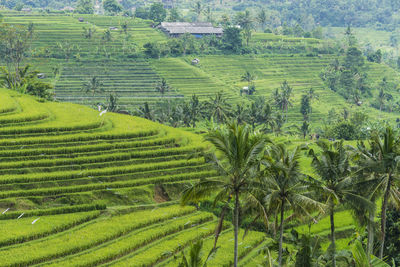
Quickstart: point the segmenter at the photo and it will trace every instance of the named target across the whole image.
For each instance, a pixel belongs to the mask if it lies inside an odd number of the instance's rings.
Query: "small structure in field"
[[[201,61],[197,58],[196,58],[192,60],[191,63],[193,65],[198,65],[200,62]]]
[[[223,29],[219,27],[215,27],[209,22],[197,22],[193,23],[185,22],[163,22],[157,27],[160,29],[166,34],[170,37],[179,37],[184,34],[189,33],[197,38],[201,38],[208,35],[214,35],[220,38],[223,34]]]
[[[116,27],[109,27],[109,30],[113,30],[114,31],[119,29]]]
[[[250,87],[246,86],[242,88],[240,92],[241,92],[241,94],[249,95],[249,88]]]
[[[27,8],[22,8],[21,11],[24,12],[30,12],[33,10],[31,8],[25,7]]]
[[[45,79],[46,77],[45,73],[38,73],[37,76],[38,79]]]
[[[79,18],[78,19],[79,22],[84,22],[84,18],[81,17]]]
[[[61,11],[70,12],[76,11],[74,10],[76,9],[70,6],[67,6],[63,8],[62,7]]]

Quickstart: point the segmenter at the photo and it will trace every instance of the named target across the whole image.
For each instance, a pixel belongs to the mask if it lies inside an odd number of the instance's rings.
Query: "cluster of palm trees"
[[[270,105],[265,97],[256,97],[253,103],[247,105],[241,104],[231,105],[228,98],[221,92],[217,92],[215,95],[211,96],[206,100],[201,100],[195,94],[188,100],[180,100],[169,98],[152,106],[146,103],[139,107],[134,114],[141,117],[175,127],[196,127],[200,121],[219,124],[234,120],[239,123],[246,123],[252,126],[253,129],[257,128],[261,129],[265,132],[273,132],[277,134],[282,132],[285,122],[284,116],[281,112],[276,110]],[[160,84],[160,88],[166,88]]]
[[[309,146],[302,145],[292,148],[285,144],[275,143],[263,134],[255,131],[249,126],[233,122],[210,131],[205,138],[216,149],[206,157],[219,173],[218,177],[202,179],[186,189],[181,200],[183,204],[214,198],[214,203],[222,202],[223,206],[215,235],[215,247],[221,230],[222,222],[230,207],[233,206],[234,246],[234,266],[238,265],[238,232],[240,225],[240,216],[244,211],[243,207],[251,209],[256,217],[263,220],[266,228],[279,224],[279,241],[278,264],[283,267],[283,251],[285,224],[292,220],[306,220],[316,222],[322,216],[326,215],[330,217],[330,232],[329,265],[336,267],[335,224],[334,216],[337,210],[344,207],[352,210],[359,222],[367,225],[368,241],[366,254],[369,261],[376,261],[374,254],[374,243],[376,207],[382,199],[380,215],[379,259],[384,257],[385,239],[386,211],[389,204],[400,204],[398,163],[400,159],[400,138],[388,127],[384,133],[375,133],[367,143],[360,141],[356,147],[347,146],[341,141],[332,142],[320,140]],[[312,158],[313,177],[304,174],[300,167],[300,156],[308,156]]]

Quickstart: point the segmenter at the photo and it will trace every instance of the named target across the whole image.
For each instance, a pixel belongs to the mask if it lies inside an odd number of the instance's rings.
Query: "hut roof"
[[[213,27],[211,23],[207,22],[187,23],[189,22],[162,22],[160,26],[162,30],[166,31],[170,34],[182,34],[186,33],[197,34],[220,34],[224,33],[222,28]]]

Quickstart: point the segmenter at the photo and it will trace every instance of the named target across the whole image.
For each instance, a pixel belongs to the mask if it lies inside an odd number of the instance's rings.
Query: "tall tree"
[[[224,29],[224,33],[222,39],[223,48],[228,51],[236,53],[240,51],[242,47],[241,31],[242,30],[236,27],[228,27]]]
[[[113,15],[117,14],[122,11],[122,6],[115,0],[104,0],[103,3],[103,7],[105,11],[109,14]]]
[[[167,82],[165,78],[162,78],[161,82],[156,86],[156,90],[160,93],[161,93],[162,97],[164,97],[165,93],[167,93],[170,89],[170,87]]]
[[[233,123],[207,133],[206,140],[215,146],[217,151],[211,155],[211,161],[220,175],[220,178],[209,178],[203,179],[187,189],[184,193],[181,200],[183,204],[193,201],[199,200],[215,192],[216,193],[214,203],[221,201],[225,201],[226,205],[220,215],[220,221],[217,227],[214,246],[215,247],[219,234],[222,229],[222,223],[228,204],[233,198],[234,202],[234,214],[233,218],[234,232],[234,267],[238,266],[238,239],[240,207],[240,197],[251,191],[251,182],[256,173],[255,171],[259,165],[259,158],[265,147],[266,141],[264,137],[258,134],[253,134],[248,126]]]
[[[230,105],[227,100],[228,100],[225,96],[222,91],[215,94],[214,97],[210,97],[208,101],[205,103],[205,107],[206,107],[209,114],[209,118],[213,118],[219,123],[221,123],[225,122],[230,112]]]
[[[399,167],[400,157],[400,141],[399,136],[396,135],[391,128],[386,128],[382,139],[378,133],[373,134],[367,146],[362,140],[358,145],[359,164],[364,172],[370,173],[372,176],[368,181],[369,186],[373,188],[373,193],[379,193],[382,198],[380,222],[381,233],[379,257],[383,259],[383,255],[385,246],[386,224],[386,213],[389,203],[400,207],[400,193],[399,189],[400,181]],[[373,200],[379,199],[376,196]]]
[[[312,148],[309,152],[313,159],[312,161],[312,165],[317,174],[319,175],[320,179],[312,179],[314,186],[328,206],[328,211],[330,219],[330,233],[331,244],[330,249],[332,262],[332,266],[336,267],[336,251],[335,228],[335,223],[334,216],[338,205],[343,204],[351,208],[358,209],[362,207],[373,209],[372,203],[365,198],[359,195],[354,189],[353,185],[355,180],[352,176],[352,170],[350,164],[350,157],[348,152],[344,146],[343,141],[338,141],[333,143],[329,143],[319,140],[317,143],[318,147],[321,152],[317,155]]]
[[[311,189],[303,182],[304,176],[300,170],[299,158],[302,147],[297,147],[291,151],[287,149],[286,145],[283,144],[271,145],[266,152],[266,156],[263,161],[265,168],[261,176],[259,185],[254,187],[256,194],[262,193],[266,210],[279,214],[279,251],[278,258],[279,266],[283,266],[282,258],[283,254],[283,241],[285,217],[285,212],[291,211],[298,215],[303,214],[309,215],[311,210],[316,209],[323,213],[323,205],[317,201],[313,199]]]
[[[155,3],[151,5],[149,13],[149,18],[155,22],[160,23],[164,21],[167,15],[167,13],[162,3]]]
[[[193,9],[193,10],[196,14],[197,15],[196,19],[198,22],[203,9],[203,7],[201,3],[201,1],[197,1],[195,4],[195,5]]]
[[[12,78],[11,82],[14,88],[22,82],[20,72],[26,67],[22,67],[21,65],[30,49],[32,39],[30,34],[27,28],[19,25],[0,24],[0,57],[2,61],[6,63],[7,67],[7,71],[12,74]]]
[[[193,128],[197,127],[196,126],[196,123],[200,118],[202,111],[202,106],[197,96],[198,95],[193,94],[188,104],[185,109],[185,113],[189,115],[188,117],[188,121],[191,123]]]
[[[256,78],[251,72],[247,70],[241,77],[241,81],[245,81],[247,82],[249,87],[251,86]]]
[[[243,34],[245,38],[247,46],[248,46],[252,36],[252,31],[254,27],[253,23],[253,19],[249,10],[244,11],[246,12],[241,12],[237,13],[236,17],[236,21],[243,31]]]
[[[97,76],[92,76],[88,81],[84,83],[82,87],[82,91],[86,91],[84,92],[87,93],[91,92],[93,97],[96,93],[104,92],[105,91],[103,85],[102,80],[101,82]]]
[[[94,8],[93,1],[91,0],[78,0],[77,5],[76,12],[80,14],[93,14],[94,12]]]
[[[293,89],[288,83],[285,79],[280,88],[277,88],[273,96],[276,106],[280,109],[281,109],[283,114],[286,114],[289,106],[292,106],[291,98]]]
[[[152,110],[151,109],[147,101],[142,105],[144,106],[139,107],[138,112],[140,116],[144,118],[149,120],[153,120],[154,119],[154,115]]]
[[[257,20],[260,25],[262,30],[264,31],[266,26],[267,20],[268,19],[267,16],[265,9],[262,8],[257,15]]]
[[[308,95],[302,95],[301,99],[300,112],[303,116],[303,120],[306,121],[310,120],[309,119],[309,115],[311,112],[311,108],[310,99]]]

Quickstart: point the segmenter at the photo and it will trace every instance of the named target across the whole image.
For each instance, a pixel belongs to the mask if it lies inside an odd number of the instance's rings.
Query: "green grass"
[[[6,99],[11,105],[5,107],[0,119],[3,125],[0,130],[0,209],[11,208],[4,214],[0,214],[0,266],[45,265],[93,266],[104,263],[117,264],[121,261],[153,264],[161,260],[169,260],[174,254],[160,252],[159,243],[169,247],[171,253],[187,246],[199,236],[211,236],[217,223],[214,216],[205,212],[196,212],[194,207],[175,206],[172,201],[166,205],[153,203],[160,200],[155,188],[160,185],[192,182],[203,177],[213,177],[217,175],[204,160],[199,153],[207,147],[200,136],[168,127],[139,118],[107,112],[102,118],[97,111],[74,104],[47,102],[39,102],[34,98],[6,90],[0,90],[0,99]],[[246,250],[250,250],[264,234],[252,232]],[[228,252],[232,245],[228,242],[224,248]],[[140,204],[153,204],[150,206],[134,206]],[[42,119],[39,114],[47,114]],[[22,218],[16,219],[23,213]],[[130,206],[117,206],[122,204]]]

